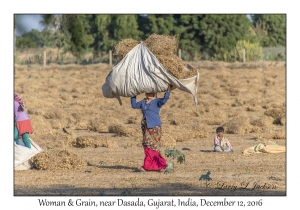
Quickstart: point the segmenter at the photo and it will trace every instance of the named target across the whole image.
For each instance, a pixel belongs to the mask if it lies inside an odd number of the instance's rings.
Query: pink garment
[[[215,136],[214,141],[214,146],[221,146],[221,139],[217,136],[219,135]],[[226,145],[227,147],[232,149],[232,147],[227,137],[222,137],[225,138],[226,142]]]
[[[29,120],[29,118],[25,110],[23,111],[18,111],[19,103],[16,101],[14,101],[14,110],[15,118],[16,122],[19,122],[25,120]]]
[[[22,111],[20,111],[18,110],[20,103],[16,101],[14,101],[14,107],[15,123],[17,127],[20,137],[25,133],[29,133],[29,134],[33,133],[33,131],[30,119],[27,114],[26,110]]]
[[[32,134],[33,132],[32,126],[30,120],[25,120],[17,122],[16,123],[18,130],[20,138],[22,138],[22,135],[26,133]]]
[[[149,149],[148,147],[144,147],[145,158],[144,159],[144,166],[143,164],[142,168],[149,171],[158,171],[167,167],[167,165],[166,161],[157,151]]]

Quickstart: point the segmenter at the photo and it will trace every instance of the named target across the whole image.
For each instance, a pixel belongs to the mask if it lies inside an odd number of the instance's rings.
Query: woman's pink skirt
[[[142,168],[149,171],[159,171],[167,167],[167,164],[165,159],[160,155],[159,151],[160,143],[162,136],[162,131],[161,127],[157,126],[154,127],[149,129],[147,127],[146,120],[145,116],[141,121],[141,125],[143,136],[143,140],[142,142],[144,149],[145,156],[144,160],[144,164]]]
[[[16,123],[18,130],[20,138],[24,133],[29,133],[29,134],[33,133],[33,131],[30,120],[25,120],[17,122]]]
[[[142,168],[149,171],[158,171],[167,167],[167,165],[166,161],[157,151],[150,149],[147,147],[145,147],[144,150],[145,155],[144,162],[144,166],[143,164]]]

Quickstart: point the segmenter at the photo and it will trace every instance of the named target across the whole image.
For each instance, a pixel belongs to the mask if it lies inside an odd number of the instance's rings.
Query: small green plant
[[[209,170],[206,174],[202,174],[199,179],[200,180],[204,180],[208,181],[213,180],[208,176],[210,175],[210,171]]]
[[[177,159],[177,163],[183,164],[181,163],[185,162],[185,156],[181,151],[177,150],[173,149],[175,150],[166,149],[165,152],[166,157],[172,157],[172,162],[168,164],[168,165],[164,171],[164,173],[173,173],[174,171],[174,160]]]
[[[181,164],[181,163],[185,162],[185,156],[182,152],[178,150],[174,150],[166,149],[165,152],[166,157],[172,157],[173,162],[175,159],[176,158],[177,158],[177,162]]]
[[[208,176],[210,175],[210,171],[209,170],[206,174],[202,174],[199,179],[199,181],[204,180],[206,181],[206,186],[208,186],[207,183],[208,181],[213,180]]]
[[[174,171],[173,167],[173,163],[169,163],[167,167],[165,168],[164,173],[173,173]]]

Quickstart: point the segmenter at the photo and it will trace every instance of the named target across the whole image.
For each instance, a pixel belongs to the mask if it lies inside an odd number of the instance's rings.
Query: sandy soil
[[[194,107],[192,95],[176,90],[172,91],[170,99],[161,110],[162,127],[164,132],[163,143],[163,152],[166,148],[180,150],[185,156],[186,160],[182,165],[174,161],[174,173],[150,172],[142,172],[138,170],[142,164],[144,156],[142,147],[140,126],[141,112],[130,107],[130,98],[122,98],[123,106],[119,105],[117,99],[109,99],[102,96],[101,88],[111,67],[105,64],[89,65],[85,66],[67,65],[63,66],[57,65],[48,66],[44,69],[40,66],[15,65],[14,90],[22,96],[33,126],[34,132],[30,137],[45,151],[39,154],[48,154],[47,158],[40,156],[40,163],[44,162],[43,167],[24,171],[14,171],[14,196],[37,195],[87,195],[91,196],[100,195],[108,196],[129,195],[135,196],[170,195],[190,196],[223,195],[286,195],[286,153],[272,154],[268,153],[244,155],[243,151],[249,147],[272,140],[279,145],[286,146],[286,69],[285,62],[263,62],[240,64],[233,64],[205,62],[193,62],[192,65],[200,71],[197,97],[198,105]],[[233,147],[234,153],[222,154],[213,152],[213,139],[216,134],[215,129],[219,126],[224,126],[225,132]],[[210,181],[198,180],[210,171]],[[64,151],[69,157],[57,156],[59,151]],[[143,99],[143,95],[138,95],[137,100]],[[173,162],[171,158],[167,156],[167,162]],[[164,93],[158,93],[161,98]]]

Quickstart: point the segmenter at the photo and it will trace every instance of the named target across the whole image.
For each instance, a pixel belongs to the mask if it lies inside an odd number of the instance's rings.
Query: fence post
[[[44,69],[46,66],[46,51],[44,51]]]
[[[243,50],[243,63],[245,63],[245,56],[246,52],[245,51],[245,47]]]
[[[181,58],[181,49],[179,49],[178,52],[178,57]]]
[[[113,51],[109,50],[109,64],[111,67],[112,63],[112,52]]]

